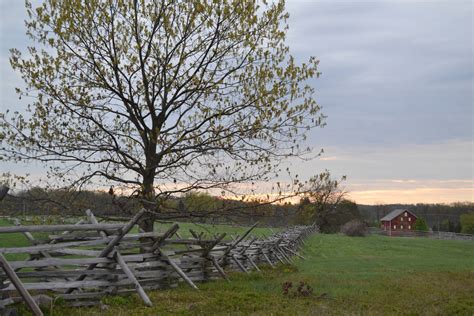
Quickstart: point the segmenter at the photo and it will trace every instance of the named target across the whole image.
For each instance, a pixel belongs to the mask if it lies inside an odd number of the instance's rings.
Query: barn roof
[[[397,209],[395,210],[394,210],[389,213],[382,218],[381,217],[381,221],[390,221],[401,214],[406,211],[415,216],[416,217],[413,213],[406,209]]]

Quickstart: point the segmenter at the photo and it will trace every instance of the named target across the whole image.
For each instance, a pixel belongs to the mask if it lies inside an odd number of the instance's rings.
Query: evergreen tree
[[[429,231],[429,228],[425,220],[423,220],[425,219],[420,217],[415,221],[415,225],[414,226],[416,231]]]

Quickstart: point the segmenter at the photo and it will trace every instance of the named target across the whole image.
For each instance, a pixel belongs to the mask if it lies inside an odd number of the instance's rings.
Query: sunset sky
[[[290,163],[292,171],[301,175],[312,175],[328,169],[336,176],[347,175],[346,187],[352,199],[362,204],[474,201],[473,138],[474,107],[473,48],[473,2],[469,0],[435,1],[387,1],[287,0],[287,8],[290,14],[288,40],[293,55],[302,63],[312,54],[320,60],[321,78],[310,81],[316,90],[315,99],[322,105],[324,114],[328,116],[326,128],[313,130],[308,143],[317,150],[323,148],[325,153],[319,159],[303,163]],[[0,1],[0,111],[22,109],[26,100],[18,100],[13,87],[22,86],[21,78],[11,70],[8,61],[10,47],[23,49],[29,44],[24,28],[25,11],[23,1]],[[1,163],[0,171],[40,173],[38,165],[18,166],[8,163]]]

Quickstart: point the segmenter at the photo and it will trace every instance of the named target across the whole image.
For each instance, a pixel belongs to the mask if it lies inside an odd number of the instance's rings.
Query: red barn
[[[385,231],[387,231],[391,236],[392,232],[405,232],[414,230],[414,224],[417,218],[417,216],[408,210],[404,209],[397,209],[384,216],[381,220],[381,228]]]

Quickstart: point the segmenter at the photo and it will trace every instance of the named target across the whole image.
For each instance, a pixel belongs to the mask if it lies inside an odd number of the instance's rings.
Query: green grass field
[[[186,238],[192,237],[190,229],[198,233],[204,232],[204,237],[213,238],[213,234],[220,234],[225,232],[227,234],[224,240],[231,240],[232,237],[236,237],[244,233],[249,229],[246,227],[217,224],[216,225],[180,222],[179,225],[180,226],[179,233],[181,237]],[[22,233],[10,233],[8,234],[0,234],[0,247],[19,247],[33,245]],[[251,234],[254,236],[267,236],[275,232],[279,230],[267,228],[257,227],[252,230]],[[24,260],[29,257],[25,254],[5,254],[6,258],[11,261],[18,260]],[[155,231],[164,232],[173,224],[171,223],[157,223],[155,225]],[[38,240],[46,240],[48,237],[48,233],[33,233],[34,238]],[[10,220],[4,219],[0,219],[0,226],[12,226],[13,224]],[[55,220],[55,217],[48,217],[48,220],[53,222],[46,224],[65,224]],[[67,223],[72,223],[77,222],[80,218],[70,218]],[[22,225],[37,224],[22,220]],[[132,229],[131,233],[138,233],[138,229],[136,227]],[[71,258],[75,256],[67,256]],[[84,249],[88,249],[86,246]]]
[[[261,273],[254,273],[247,275],[236,273],[232,274],[232,282],[216,281],[200,285],[200,291],[194,291],[184,286],[177,289],[151,292],[150,296],[156,306],[146,309],[136,295],[125,298],[109,298],[105,301],[110,307],[106,312],[95,309],[61,309],[53,310],[53,315],[61,315],[65,313],[73,315],[154,315],[158,314],[205,315],[297,315],[342,314],[378,315],[395,314],[426,315],[472,315],[474,311],[474,244],[470,242],[404,238],[393,238],[377,236],[362,238],[352,238],[335,235],[316,235],[310,239],[304,253],[306,260],[298,260],[294,266],[281,266],[276,269],[266,269]],[[307,297],[289,296],[283,295],[282,284],[289,281],[297,284],[303,280],[313,288],[313,295]]]
[[[249,229],[247,227],[219,224],[205,224],[182,222],[178,222],[180,227],[179,232],[182,237],[191,237],[190,228],[197,232],[203,232],[207,235],[225,233],[227,234],[226,239],[231,239],[231,236],[236,236],[244,233]],[[22,233],[5,234],[5,237],[1,236],[0,238],[5,238],[4,243],[7,247],[12,246],[23,246],[31,244],[30,243]],[[252,230],[251,234],[255,236],[265,236],[270,235],[274,232],[278,231],[280,229],[272,228],[257,227]],[[164,232],[173,224],[171,222],[167,223],[157,223],[155,225],[155,231]],[[8,219],[0,219],[0,226],[9,226],[14,225]],[[34,237],[40,239],[47,238],[47,234],[36,234],[35,232]],[[132,233],[138,233],[138,228],[132,229]],[[69,223],[73,223],[80,219],[78,218],[75,220],[70,220]],[[25,225],[34,224],[28,222],[23,222],[21,223]],[[58,223],[50,223],[53,224],[60,224]]]
[[[314,315],[320,314],[395,315],[474,315],[474,243],[466,241],[447,241],[418,238],[393,238],[380,236],[360,237],[346,237],[338,235],[314,235],[309,239],[303,253],[307,260],[297,260],[294,266],[282,265],[275,269],[266,268],[260,273],[254,272],[250,274],[232,273],[230,284],[222,280],[199,284],[200,290],[196,291],[184,286],[169,290],[148,292],[155,306],[146,308],[135,294],[125,297],[108,297],[103,300],[110,307],[104,311],[97,308],[71,309],[56,305],[51,311],[53,315],[164,315],[168,314],[189,315]],[[292,282],[296,287],[302,280],[313,288],[313,294],[308,296],[282,294],[282,283]]]

